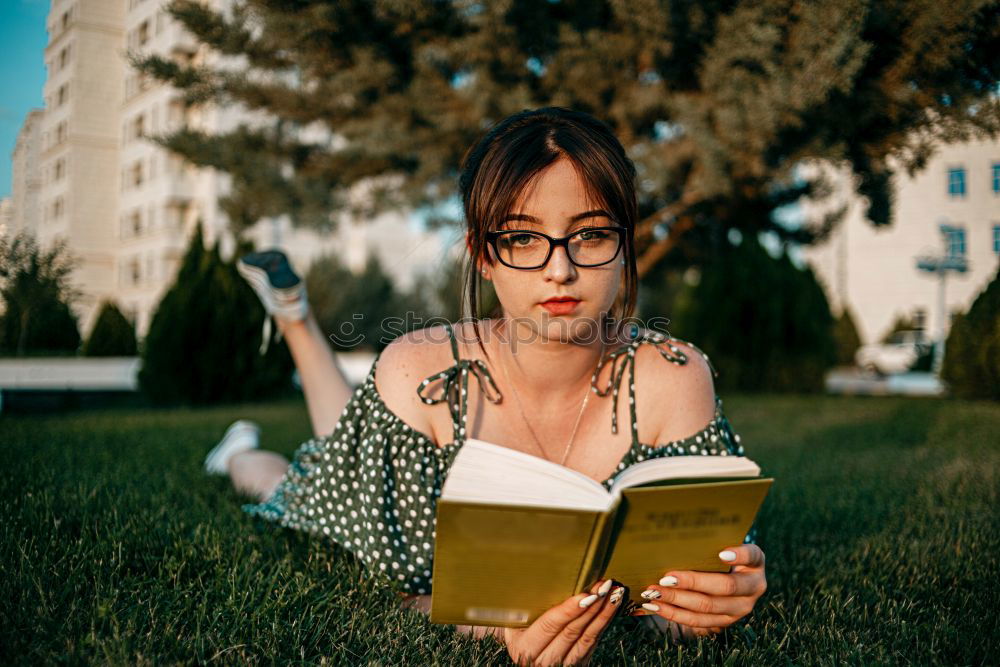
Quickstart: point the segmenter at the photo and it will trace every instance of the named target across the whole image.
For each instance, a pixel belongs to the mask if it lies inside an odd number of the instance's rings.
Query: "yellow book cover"
[[[760,468],[746,457],[702,456],[662,457],[637,463],[616,475],[610,494],[601,484],[576,471],[535,456],[476,439],[468,439],[457,454],[438,500],[430,620],[435,623],[525,627],[554,605],[589,588],[597,580],[611,577],[628,586],[631,606],[642,604],[639,593],[672,569],[726,572],[731,568],[716,557],[723,548],[742,543],[774,479],[760,477]]]

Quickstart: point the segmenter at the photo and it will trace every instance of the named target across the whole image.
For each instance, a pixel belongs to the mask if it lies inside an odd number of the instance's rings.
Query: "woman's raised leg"
[[[275,318],[293,358],[299,373],[314,434],[318,436],[327,435],[332,432],[352,393],[352,388],[336,362],[335,355],[321,331],[311,311],[305,319],[293,321]]]

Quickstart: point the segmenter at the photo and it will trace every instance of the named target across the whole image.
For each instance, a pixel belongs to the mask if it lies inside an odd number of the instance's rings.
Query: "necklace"
[[[542,458],[549,458],[542,447],[538,438],[526,417],[520,398],[507,370],[507,365],[504,360],[501,364],[505,377],[514,395],[521,416],[531,435],[535,442],[536,446],[542,454]],[[561,460],[559,465],[564,465],[571,447],[574,441],[580,421],[588,403],[592,388],[588,386],[575,423]],[[604,349],[604,343],[602,339],[601,353],[599,359],[603,357]]]

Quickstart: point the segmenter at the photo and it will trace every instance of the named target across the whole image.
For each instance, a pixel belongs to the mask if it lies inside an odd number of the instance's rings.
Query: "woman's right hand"
[[[591,589],[591,595],[581,593],[573,596],[542,614],[527,628],[503,628],[503,638],[511,658],[518,665],[546,666],[551,665],[587,665],[600,636],[621,605],[625,588],[609,579],[595,584]],[[580,601],[589,602],[588,606],[581,608]]]

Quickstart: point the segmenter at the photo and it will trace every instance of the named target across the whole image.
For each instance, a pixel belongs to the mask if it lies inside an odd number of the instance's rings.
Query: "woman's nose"
[[[560,282],[564,282],[573,278],[576,274],[576,268],[569,259],[566,248],[562,247],[555,247],[545,267],[545,274],[548,279]]]

